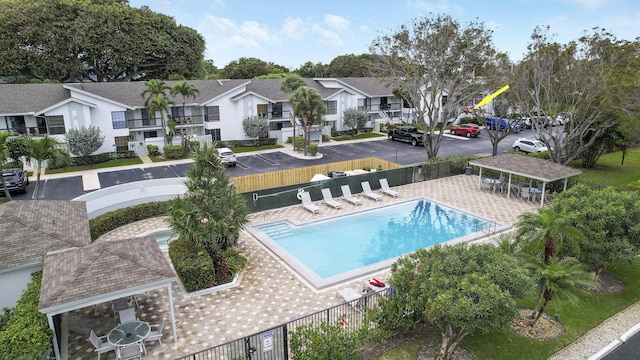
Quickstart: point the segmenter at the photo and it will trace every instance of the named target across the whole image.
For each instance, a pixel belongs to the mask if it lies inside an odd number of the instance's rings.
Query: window
[[[180,118],[180,119],[184,117],[183,110],[183,108],[181,107],[172,107],[171,110],[171,114],[173,119],[175,120]]]
[[[211,107],[207,107],[207,111],[205,116],[205,120],[208,121],[220,121],[220,117],[219,106],[209,106]]]
[[[154,138],[158,137],[157,132],[158,131],[146,131],[142,133],[144,134],[143,135],[144,139],[150,138]]]
[[[337,114],[337,101],[327,101],[326,103],[327,111],[327,115],[333,115]]]
[[[128,150],[128,136],[123,136],[119,137],[114,137],[114,142],[116,145],[116,151],[124,151]]]
[[[257,107],[257,115],[260,117],[266,117],[267,115],[268,109],[268,105],[266,104],[258,104]]]
[[[111,113],[112,119],[112,123],[113,129],[118,129],[127,128],[126,120],[124,111],[116,111]]]
[[[278,102],[272,105],[272,115],[274,118],[278,118],[282,117],[282,102]]]
[[[447,96],[443,95],[442,98],[442,105],[446,105],[448,98]]]
[[[367,98],[361,98],[359,99],[358,100],[358,109],[365,110],[369,110],[369,99]]]
[[[208,135],[212,135],[213,142],[214,141],[221,141],[221,130],[219,129],[205,129],[205,134]]]
[[[48,127],[48,134],[51,135],[56,135],[65,134],[66,132],[63,116],[59,115],[60,116],[46,116],[47,123]],[[124,112],[123,115],[124,117]]]

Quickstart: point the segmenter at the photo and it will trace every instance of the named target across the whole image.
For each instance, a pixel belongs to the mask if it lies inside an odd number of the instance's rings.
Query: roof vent
[[[54,225],[55,225],[56,221],[55,223],[55,218],[52,218],[51,220],[51,224]]]

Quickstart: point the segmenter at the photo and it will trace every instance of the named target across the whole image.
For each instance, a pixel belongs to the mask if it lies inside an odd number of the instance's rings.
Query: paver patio
[[[349,287],[361,290],[367,278],[376,277],[385,280],[389,278],[389,271],[385,270],[326,289],[317,291],[308,286],[286,265],[244,230],[239,238],[239,245],[249,261],[238,286],[201,295],[186,295],[177,284],[173,284],[178,341],[173,341],[169,324],[165,324],[163,344],[147,343],[148,359],[171,359],[194,352],[270,328],[293,319],[319,311],[341,303],[336,291]],[[383,201],[377,203],[373,200],[363,199],[364,206],[355,207],[345,202],[342,209],[335,209],[316,202],[321,208],[320,214],[313,215],[298,205],[256,213],[250,216],[250,222],[257,223],[285,219],[300,223],[330,217],[423,196],[462,210],[506,224],[514,224],[522,213],[533,211],[537,208],[535,203],[515,198],[507,199],[503,194],[477,190],[478,176],[460,175],[441,179],[394,187],[402,195],[397,199],[385,195]],[[91,328],[99,335],[106,335],[110,329],[116,326],[109,304],[101,304],[95,316],[93,307],[79,310],[69,314],[69,359],[93,359],[97,357],[88,339]],[[138,318],[153,324],[159,322],[162,317],[169,319],[168,300],[164,289],[137,296],[140,306],[137,311]],[[96,241],[105,241],[141,235],[155,229],[167,227],[162,218],[155,218],[134,223],[114,230]],[[102,359],[115,359],[115,352],[102,354]]]

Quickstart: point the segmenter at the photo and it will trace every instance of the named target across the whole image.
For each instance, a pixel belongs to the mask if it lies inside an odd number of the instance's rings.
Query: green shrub
[[[0,359],[16,359],[21,360],[42,359],[47,358],[47,352],[51,343],[53,335],[48,325],[48,321],[46,315],[38,311],[38,306],[42,276],[42,272],[37,272],[32,274],[32,279],[23,292],[12,313],[8,315],[5,326],[0,331]]]
[[[150,202],[148,203],[142,204],[116,210],[101,215],[89,220],[90,231],[92,241],[93,241],[102,235],[110,231],[127,224],[154,217],[166,215],[167,211],[167,202]]]
[[[330,139],[330,136],[323,134],[322,135],[322,140],[323,142],[327,142],[330,141],[331,137]]]
[[[259,139],[235,140],[218,141],[218,147],[226,147],[230,148],[237,147],[252,147],[268,145],[277,145],[277,138],[261,138]]]
[[[314,143],[310,143],[312,144],[309,144],[308,151],[311,156],[315,156],[317,154],[318,148],[318,144]]]
[[[72,160],[70,155],[67,150],[60,149],[62,150],[54,152],[53,157],[48,160],[47,165],[48,169],[56,169],[68,167],[72,165]]]
[[[471,117],[463,117],[461,118],[459,123],[462,124],[466,124],[473,123],[473,118]]]
[[[348,321],[347,314],[342,314],[335,324],[329,324],[325,322],[318,324],[306,325],[298,326],[295,330],[290,333],[290,349],[294,359],[319,360],[331,359],[334,360],[345,360],[358,359],[359,348],[370,341],[370,335],[365,327],[354,330],[345,329],[348,325]]]
[[[237,275],[245,266],[247,262],[247,258],[238,250],[232,247],[230,247],[225,250],[224,256],[226,260],[226,263],[233,276]]]
[[[207,252],[196,247],[194,243],[184,239],[180,238],[169,243],[169,255],[175,270],[187,292],[190,292],[213,287],[216,282],[212,259],[210,257]]]
[[[160,155],[159,148],[157,145],[149,144],[146,145],[147,151],[149,156],[153,156],[156,157]]]
[[[304,145],[304,138],[300,136],[301,137],[295,137],[295,148],[298,149],[303,149]]]
[[[165,158],[170,159],[181,159],[186,158],[187,154],[182,146],[165,146],[164,148]]]

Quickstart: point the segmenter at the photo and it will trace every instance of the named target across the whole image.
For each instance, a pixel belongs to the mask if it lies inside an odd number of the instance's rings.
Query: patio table
[[[132,321],[121,324],[114,328],[108,333],[107,338],[108,342],[116,346],[122,346],[131,344],[142,341],[150,334],[150,327],[148,323],[141,321]]]

